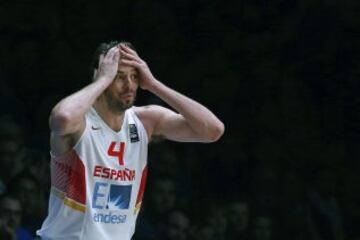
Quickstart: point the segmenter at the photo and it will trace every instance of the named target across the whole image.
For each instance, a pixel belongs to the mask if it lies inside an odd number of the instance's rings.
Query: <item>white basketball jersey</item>
[[[64,156],[53,157],[51,161],[51,188],[48,215],[41,228],[37,233],[42,239],[85,240],[109,240],[113,239],[130,240],[134,232],[136,220],[141,204],[145,186],[147,171],[147,154],[148,142],[146,130],[134,112],[133,108],[126,109],[121,130],[117,132],[113,131],[101,118],[93,108],[86,115],[86,128],[83,134],[72,150]]]

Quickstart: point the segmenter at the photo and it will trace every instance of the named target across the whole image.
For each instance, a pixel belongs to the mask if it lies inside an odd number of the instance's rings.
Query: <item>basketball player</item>
[[[51,131],[51,179],[52,183],[48,216],[37,233],[42,239],[91,240],[109,240],[113,239],[130,240],[134,232],[136,219],[142,202],[147,172],[147,144],[156,136],[179,142],[213,142],[219,139],[224,131],[224,125],[215,115],[204,106],[166,86],[155,78],[147,65],[139,56],[130,42],[101,44],[95,54],[95,60],[93,80],[89,85],[63,99],[53,108],[49,120]],[[133,106],[138,87],[156,95],[178,112],[156,105],[137,107]]]

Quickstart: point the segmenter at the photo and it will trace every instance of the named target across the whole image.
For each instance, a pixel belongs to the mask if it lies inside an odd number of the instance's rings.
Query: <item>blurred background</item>
[[[121,1],[107,0],[99,2],[89,1],[1,0],[0,5],[0,148],[0,239],[16,235],[18,239],[32,239],[46,215],[50,183],[49,172],[49,130],[47,121],[51,109],[59,100],[89,83],[89,68],[94,50],[101,42],[113,40],[127,40],[133,43],[156,77],[165,84],[206,105],[225,123],[226,133],[219,142],[211,144],[185,144],[162,142],[150,145],[149,178],[134,240],[183,240],[190,239],[213,240],[251,239],[258,240],[284,239],[329,240],[360,240],[360,184],[359,167],[360,113],[359,109],[360,35],[359,1],[313,0],[228,0]],[[165,104],[149,93],[140,91],[136,105]]]

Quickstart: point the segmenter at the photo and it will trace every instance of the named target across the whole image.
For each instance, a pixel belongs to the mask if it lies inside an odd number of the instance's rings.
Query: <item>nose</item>
[[[124,84],[127,89],[131,89],[131,91],[134,87],[134,84],[132,80],[130,75],[129,75],[127,76],[126,77],[124,83]]]

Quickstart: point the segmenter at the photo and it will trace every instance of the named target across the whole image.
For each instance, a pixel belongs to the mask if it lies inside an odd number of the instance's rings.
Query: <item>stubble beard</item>
[[[128,101],[122,101],[118,99],[117,99],[110,93],[105,91],[105,97],[108,107],[110,111],[117,114],[125,112],[125,111],[133,106],[136,96],[136,94],[133,99]]]

